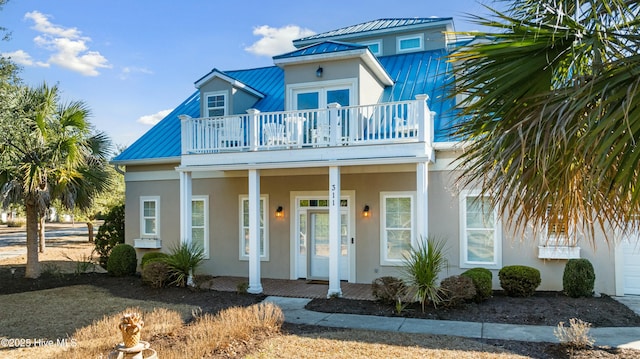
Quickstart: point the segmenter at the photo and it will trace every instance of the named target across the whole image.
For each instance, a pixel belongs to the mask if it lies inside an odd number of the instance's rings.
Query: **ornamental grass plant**
[[[407,282],[415,291],[415,299],[419,301],[424,312],[426,303],[430,303],[436,306],[441,303],[443,299],[442,294],[437,282],[438,277],[441,272],[448,267],[448,262],[445,255],[445,248],[446,240],[433,237],[428,237],[426,241],[422,238],[404,257],[404,273],[407,278]]]

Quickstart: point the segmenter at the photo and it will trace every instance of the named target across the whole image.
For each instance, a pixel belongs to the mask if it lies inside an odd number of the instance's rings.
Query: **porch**
[[[329,284],[316,281],[298,280],[272,279],[262,278],[262,294],[269,296],[274,296],[304,298],[318,298],[325,299],[329,288]],[[232,292],[237,292],[237,284],[250,282],[248,278],[240,277],[220,276],[222,277],[215,277],[205,282],[202,286],[205,288],[219,291]],[[354,283],[342,282],[341,286],[343,298],[363,300],[375,300],[371,293],[371,285]]]

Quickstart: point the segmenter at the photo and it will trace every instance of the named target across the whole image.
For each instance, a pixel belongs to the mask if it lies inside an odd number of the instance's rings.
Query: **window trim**
[[[410,234],[411,242],[411,247],[415,246],[416,240],[415,236],[416,234],[416,192],[412,191],[389,191],[385,192],[380,192],[380,266],[400,266],[404,265],[404,259],[388,259],[386,255],[387,253],[387,239],[386,216],[386,198],[411,198],[411,236]]]
[[[367,46],[371,52],[374,56],[381,56],[383,52],[383,44],[381,39],[378,39],[370,41],[362,42],[359,44]],[[370,45],[378,45],[378,51],[376,52],[372,51],[370,47]]]
[[[208,97],[215,96],[222,96],[224,97],[223,114],[222,116],[225,116],[229,114],[228,108],[229,106],[229,95],[228,91],[212,91],[210,92],[206,92],[203,94],[204,98],[203,104],[205,113],[203,114],[207,115],[202,117],[221,117],[219,116],[209,116],[210,109],[218,109],[222,107],[208,107]]]
[[[397,37],[396,43],[397,45],[397,52],[400,53],[416,51],[422,51],[424,48],[424,34],[422,33],[418,33],[420,34],[415,34],[404,36]],[[401,44],[403,41],[415,39],[417,38],[419,41],[419,46],[417,47],[408,48],[404,49],[401,48]]]
[[[160,239],[160,223],[161,225],[160,216],[160,196],[140,196],[140,218],[139,216],[140,224],[140,238],[147,238]],[[155,233],[147,233],[145,230],[145,224],[144,203],[147,202],[155,202]]]
[[[269,261],[269,206],[268,195],[260,195],[260,199],[263,203],[263,214],[264,218],[262,218],[264,238],[264,254],[261,254],[260,261]],[[244,253],[245,242],[244,233],[245,226],[243,224],[244,213],[243,212],[243,201],[248,201],[248,195],[240,195],[239,198],[239,260],[244,261],[248,261],[250,256]]]
[[[469,197],[481,197],[481,190],[464,190],[460,192],[459,200],[460,250],[460,268],[469,268],[480,267],[488,269],[500,269],[502,266],[502,228],[501,221],[496,208],[493,209],[494,223],[493,232],[494,245],[493,252],[494,258],[493,262],[489,262],[469,261],[467,257],[468,240],[467,239],[467,228],[466,224],[467,218],[466,204]],[[489,197],[486,193],[483,197]]]
[[[287,96],[285,105],[287,110],[297,110],[297,93],[318,92],[318,104],[321,109],[326,107],[328,105],[326,97],[328,91],[344,89],[349,89],[349,100],[350,106],[354,106],[358,105],[358,98],[356,95],[358,92],[358,83],[357,78],[344,78],[346,79],[335,80],[319,81],[303,83],[290,84],[286,85],[286,92]]]
[[[204,201],[204,222],[203,247],[205,259],[210,259],[210,249],[209,226],[209,195],[193,195],[191,200],[193,205],[194,201]],[[191,227],[192,231],[191,236],[193,242],[193,211],[192,213],[192,220]]]

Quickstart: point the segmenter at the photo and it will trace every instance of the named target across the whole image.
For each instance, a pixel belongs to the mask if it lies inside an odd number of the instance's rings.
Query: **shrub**
[[[165,286],[168,282],[170,275],[170,270],[169,266],[165,263],[156,260],[148,262],[142,270],[142,281],[147,284],[155,288],[161,288]]]
[[[472,279],[465,276],[454,275],[446,278],[441,282],[440,286],[443,297],[443,302],[446,306],[455,307],[460,305],[474,298],[476,294],[476,290]]]
[[[107,270],[110,275],[117,276],[123,276],[136,274],[137,260],[135,249],[131,245],[125,244],[118,244],[112,250],[107,262]]]
[[[182,243],[173,247],[169,256],[161,260],[169,266],[171,283],[170,284],[182,287],[186,286],[189,279],[195,270],[204,259],[204,250],[199,246],[193,243]]]
[[[391,276],[383,276],[375,279],[372,283],[372,294],[376,299],[386,303],[395,303],[398,299],[403,300],[407,292],[407,286],[403,280],[399,278]]]
[[[447,267],[448,263],[444,253],[445,240],[429,237],[426,242],[422,240],[419,241],[416,247],[412,247],[408,254],[405,256],[403,269],[408,278],[408,283],[415,291],[415,298],[421,303],[423,312],[427,302],[431,302],[435,306],[441,302],[441,296],[440,289],[437,285],[437,278],[441,271]]]
[[[155,262],[162,261],[164,257],[165,258],[168,257],[168,254],[161,252],[149,252],[144,254],[141,260],[141,269],[144,269],[145,265],[151,262]]]
[[[541,283],[540,271],[532,267],[517,265],[503,267],[499,272],[499,277],[501,286],[505,291],[507,295],[514,297],[528,297],[533,295],[536,289]]]
[[[566,295],[574,298],[581,297],[588,297],[592,296],[594,287],[595,277],[594,269],[591,263],[588,259],[570,259],[566,264],[563,275],[563,290]]]
[[[473,300],[478,303],[482,302],[490,298],[493,293],[492,288],[492,273],[490,270],[483,268],[472,268],[460,274],[471,279],[474,285],[476,292],[476,294]]]
[[[593,338],[589,335],[591,324],[576,318],[570,318],[568,327],[564,327],[564,322],[560,322],[554,332],[554,334],[561,344],[574,349],[584,349],[592,346],[594,342]]]
[[[124,205],[117,205],[119,206],[112,207],[107,214],[104,222],[99,228],[95,238],[95,251],[99,256],[99,263],[103,268],[107,268],[107,262],[113,248],[119,244],[124,243],[125,213]]]

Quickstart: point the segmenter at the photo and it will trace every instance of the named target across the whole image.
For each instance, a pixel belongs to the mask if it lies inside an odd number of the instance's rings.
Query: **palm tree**
[[[571,229],[584,233],[594,243],[595,230],[611,228],[627,230],[640,225],[636,218],[640,213],[640,150],[640,104],[639,3],[626,0],[512,0],[504,12],[488,8],[491,14],[487,17],[469,15],[475,23],[496,30],[482,33],[457,33],[477,36],[475,40],[449,55],[456,84],[452,95],[460,99],[456,114],[464,119],[456,128],[460,138],[466,140],[460,166],[460,184],[481,186],[483,192],[492,196],[494,203],[515,228],[524,231],[529,223],[540,229],[552,218],[563,218]]]
[[[89,206],[94,195],[108,186],[110,182],[106,171],[109,142],[104,133],[92,134],[88,120],[89,110],[83,102],[60,103],[58,86],[50,87],[44,84],[36,88],[21,87],[16,93],[10,116],[4,116],[1,129],[7,134],[0,139],[1,161],[4,165],[0,170],[0,181],[3,204],[12,203],[22,203],[25,207],[27,223],[27,257],[26,278],[37,278],[40,274],[38,251],[38,227],[44,229],[43,217],[53,198],[60,198],[66,207],[71,208],[77,205],[83,207]],[[40,242],[44,244],[44,236]]]

